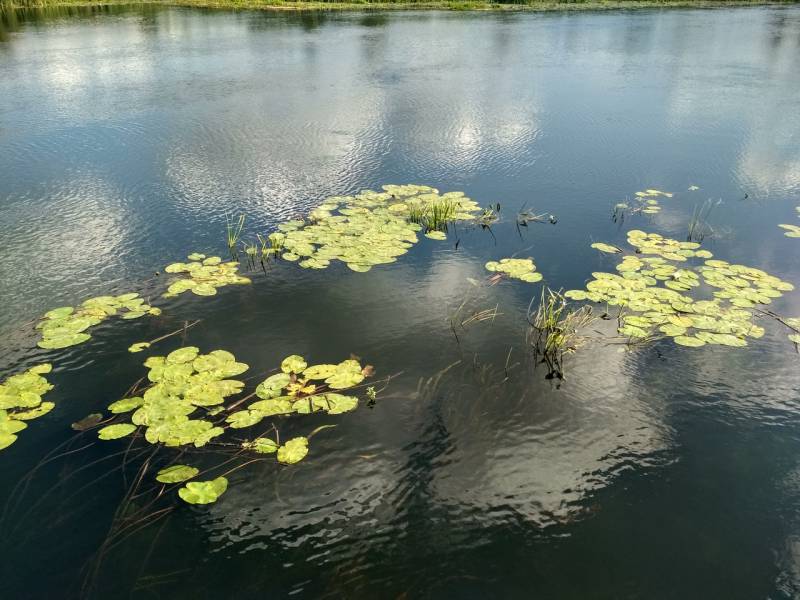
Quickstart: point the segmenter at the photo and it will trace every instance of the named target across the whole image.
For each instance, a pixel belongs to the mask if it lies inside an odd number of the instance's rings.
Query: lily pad
[[[284,445],[280,446],[277,451],[277,459],[280,463],[289,465],[294,464],[302,460],[308,453],[308,439],[305,437],[297,437],[287,441]]]
[[[169,484],[177,483],[185,481],[194,477],[199,473],[199,469],[191,466],[183,465],[173,465],[159,470],[156,477],[156,480],[162,483]]]
[[[104,427],[98,431],[98,437],[102,440],[112,440],[121,438],[128,435],[136,430],[136,426],[129,423],[119,423]]]
[[[138,342],[131,345],[127,350],[132,353],[137,353],[142,351],[150,347],[150,342]]]
[[[271,439],[263,437],[255,440],[242,443],[242,448],[249,450],[252,450],[258,453],[263,454],[276,453],[279,447],[277,443]]]
[[[281,370],[285,373],[301,373],[307,366],[306,361],[300,355],[290,355],[283,360],[281,364]]]
[[[227,490],[228,480],[224,477],[219,477],[210,481],[204,481],[190,482],[178,490],[179,497],[189,504],[209,504],[214,502]]]
[[[598,242],[591,244],[591,247],[598,250],[602,252],[615,254],[616,253],[621,253],[622,249],[612,245]]]

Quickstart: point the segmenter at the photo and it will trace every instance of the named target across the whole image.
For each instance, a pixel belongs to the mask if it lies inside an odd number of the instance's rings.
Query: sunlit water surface
[[[126,7],[105,10],[3,13],[0,29],[0,323],[2,376],[52,360],[55,410],[31,424],[0,457],[0,502],[10,502],[1,531],[2,597],[269,598],[791,598],[800,595],[800,359],[776,322],[763,320],[768,334],[743,349],[678,347],[668,340],[631,351],[593,342],[567,361],[567,379],[559,386],[534,367],[526,342],[526,308],[539,286],[510,281],[475,289],[466,278],[482,279],[485,261],[511,255],[533,256],[550,287],[571,289],[615,262],[588,247],[597,240],[624,245],[626,230],[636,227],[683,239],[694,207],[709,198],[722,201],[710,219],[716,234],[704,244],[720,258],[751,264],[800,285],[800,241],[784,237],[777,223],[795,223],[800,197],[800,8],[501,15],[429,13],[297,15]],[[160,354],[186,344],[232,350],[257,376],[295,352],[314,362],[336,362],[354,353],[393,379],[372,409],[364,404],[354,413],[279,421],[282,436],[305,435],[318,425],[336,424],[314,436],[308,459],[289,469],[268,461],[237,471],[219,503],[197,508],[167,499],[178,508],[156,524],[137,530],[93,563],[137,464],[122,464],[123,442],[90,443],[93,433],[72,444],[76,452],[34,468],[52,449],[73,437],[69,424],[119,398],[145,371],[128,344],[157,337],[198,318],[201,324],[154,347]],[[48,309],[99,294],[139,290],[156,298],[164,288],[162,268],[192,251],[223,254],[226,218],[245,214],[248,240],[333,195],[405,181],[463,191],[484,205],[500,202],[504,219],[490,231],[462,227],[445,243],[425,239],[397,262],[361,275],[339,266],[311,273],[285,261],[252,272],[253,285],[228,287],[213,299],[187,295],[162,303],[163,317],[101,324],[87,344],[60,351],[39,351],[30,322]],[[611,221],[613,205],[651,186],[676,193],[659,215]],[[467,297],[463,315],[498,307],[495,320],[451,328],[451,316]],[[516,230],[514,216],[521,207],[554,214],[559,221]],[[782,315],[800,316],[800,293],[794,291],[770,307]]]

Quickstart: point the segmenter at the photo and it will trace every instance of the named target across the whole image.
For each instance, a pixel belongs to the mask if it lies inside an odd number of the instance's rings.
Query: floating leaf
[[[199,355],[199,348],[192,346],[180,348],[170,353],[166,358],[166,362],[170,364],[181,364],[193,361]]]
[[[118,423],[120,424],[115,424],[104,427],[98,431],[98,437],[102,440],[112,440],[124,437],[136,430],[136,426],[129,423]]]
[[[599,242],[591,244],[591,247],[605,253],[621,253],[622,251],[621,249],[615,246],[608,244]]]
[[[143,405],[144,401],[142,397],[133,397],[125,399],[119,400],[109,405],[108,409],[115,414],[119,414],[131,411]]]
[[[306,361],[300,355],[290,355],[283,360],[281,364],[281,370],[285,373],[301,373],[307,366]]]
[[[275,453],[279,448],[277,443],[271,439],[262,437],[255,440],[242,443],[242,448],[245,449],[252,450],[258,453],[263,454]]]
[[[441,231],[437,231],[429,231],[425,233],[425,237],[434,240],[443,241],[447,239],[447,237],[445,233]]]
[[[793,238],[800,238],[800,226],[788,224],[779,224],[778,226],[786,230],[785,236]]]
[[[322,380],[332,376],[336,373],[337,367],[336,365],[328,364],[321,364],[308,367],[302,372],[303,376],[307,379],[314,380]]]
[[[183,465],[173,465],[159,470],[156,477],[156,480],[162,483],[169,484],[177,483],[185,481],[194,477],[199,473],[199,469],[191,466]]]
[[[535,273],[536,267],[531,259],[504,258],[499,261],[490,261],[485,264],[485,268],[490,271],[503,273],[510,277],[522,280],[528,282],[536,282],[542,279],[541,274]]]
[[[231,414],[226,419],[232,428],[246,428],[257,424],[264,418],[264,414],[255,410],[242,410]]]
[[[32,420],[40,417],[50,412],[56,405],[52,402],[42,402],[39,406],[25,411],[18,411],[13,413],[8,417],[18,420]]]
[[[297,437],[287,441],[284,445],[280,446],[277,451],[277,459],[280,463],[289,465],[294,464],[302,460],[308,453],[308,439],[305,437]]]
[[[288,373],[279,373],[269,377],[256,387],[255,393],[258,397],[264,399],[275,398],[281,396],[283,388],[287,386],[292,381]]]
[[[227,489],[228,481],[225,477],[219,477],[213,480],[209,481],[190,482],[178,490],[179,497],[189,504],[207,504],[215,502]]]
[[[681,335],[674,338],[675,343],[685,346],[694,347],[699,347],[705,345],[704,341],[696,337],[690,336]]]
[[[149,342],[137,342],[128,347],[128,351],[132,353],[137,353],[142,351],[145,349],[150,347],[151,343]]]
[[[293,410],[292,402],[293,398],[287,396],[277,398],[258,401],[251,404],[248,409],[259,413],[265,417],[282,414],[290,414]]]

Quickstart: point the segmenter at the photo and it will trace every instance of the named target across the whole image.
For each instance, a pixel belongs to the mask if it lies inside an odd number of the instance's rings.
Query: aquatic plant
[[[141,433],[147,443],[182,449],[184,453],[193,448],[202,448],[226,432],[255,426],[267,417],[309,414],[319,412],[335,415],[354,410],[358,405],[358,397],[341,393],[359,384],[374,371],[371,366],[364,367],[352,357],[337,364],[308,365],[303,357],[291,354],[282,361],[279,372],[264,379],[249,396],[226,405],[227,399],[244,391],[244,382],[233,378],[250,368],[224,349],[201,354],[196,346],[181,347],[165,356],[151,356],[144,363],[150,385],[110,404],[107,409],[116,416],[96,432],[100,440],[114,440]],[[276,453],[279,462],[294,465],[308,454],[308,438],[296,438],[281,445],[276,431],[275,441],[262,434],[253,439],[237,442],[236,446],[241,450],[263,454]],[[228,488],[217,478],[209,482],[190,482],[177,491],[185,502],[200,504],[212,502]],[[155,480],[168,485],[192,479],[201,472],[192,465],[172,465],[159,471]],[[238,408],[254,395],[257,399],[243,408]]]
[[[483,227],[488,227],[499,220],[500,205],[498,202],[496,205],[485,207],[482,209],[480,214],[475,217],[477,223]]]
[[[660,213],[661,209],[658,199],[660,197],[672,198],[674,194],[654,189],[649,189],[636,192],[633,199],[618,203],[615,205],[612,217],[614,221],[620,220],[624,218],[625,211],[629,211],[632,215],[638,213],[651,215]]]
[[[241,237],[245,221],[245,215],[241,214],[236,222],[231,222],[226,214],[226,239],[228,247],[232,254],[235,252],[235,249]]]
[[[714,230],[709,221],[710,216],[714,208],[721,204],[721,200],[714,201],[708,198],[702,205],[696,205],[689,223],[687,238],[688,241],[701,242],[707,237],[713,235]]]
[[[174,297],[186,291],[191,291],[194,295],[209,296],[217,294],[217,289],[228,285],[239,284],[250,284],[251,280],[238,274],[238,264],[234,262],[224,262],[217,256],[206,257],[201,254],[188,255],[189,263],[173,263],[164,268],[165,272],[172,274],[187,273],[188,277],[181,278],[171,283],[163,297],[167,298]]]
[[[775,317],[790,329],[792,331],[788,335],[789,340],[793,342],[796,345],[800,345],[800,317],[784,318],[777,317],[777,315],[770,315]]]
[[[536,311],[528,310],[528,321],[531,327],[529,334],[529,341],[534,353],[534,362],[538,364],[545,363],[548,368],[547,378],[564,379],[563,361],[566,355],[574,352],[584,343],[585,337],[579,333],[595,320],[591,307],[586,306],[573,310],[569,310],[568,303],[563,295],[548,288],[543,288]]]
[[[540,281],[544,278],[540,273],[536,272],[536,267],[531,258],[522,259],[512,258],[504,258],[497,261],[490,261],[485,264],[485,268],[490,271],[505,275],[509,277],[532,283]]]
[[[698,347],[709,344],[744,346],[748,337],[757,338],[763,336],[764,328],[754,324],[752,308],[759,304],[768,304],[784,292],[794,289],[793,285],[758,269],[711,259],[711,253],[702,249],[696,242],[679,242],[656,234],[633,230],[628,233],[628,241],[641,254],[653,254],[658,256],[624,255],[616,268],[619,274],[595,272],[584,290],[569,290],[564,296],[574,300],[588,300],[626,308],[636,314],[621,314],[619,333],[630,338],[648,339],[656,332],[671,337],[679,345]],[[688,293],[701,289],[701,284],[716,289],[710,298],[695,298]],[[674,265],[695,258],[706,259],[701,266]]]
[[[82,343],[92,338],[86,331],[109,317],[119,314],[123,319],[133,319],[148,315],[161,315],[161,309],[149,305],[136,293],[127,293],[116,296],[100,296],[86,300],[77,307],[65,306],[48,311],[36,326],[42,332],[42,338],[37,345],[45,349],[60,349]]]
[[[449,192],[441,195],[432,187],[411,185],[385,185],[382,192],[365,190],[354,196],[331,197],[309,214],[309,221],[293,220],[280,224],[277,229],[284,234],[282,258],[289,261],[297,261],[302,268],[325,269],[335,260],[343,261],[352,271],[368,272],[373,266],[394,262],[418,241],[417,232],[424,230],[430,233],[444,229],[449,222],[460,220],[472,220],[479,205],[459,192]],[[443,239],[441,234],[433,234],[430,239]]]
[[[557,217],[554,215],[546,212],[537,214],[535,211],[525,209],[523,204],[523,206],[517,214],[517,225],[518,227],[522,226],[527,227],[529,222],[541,223],[548,222],[551,224],[557,224]]]
[[[623,252],[619,247],[613,245],[597,242],[599,243],[592,243],[591,247],[605,253],[617,254]]]
[[[46,363],[32,367],[26,371],[7,378],[0,386],[0,450],[7,448],[17,440],[17,433],[27,427],[26,421],[38,418],[48,413],[54,408],[55,404],[51,402],[42,402],[42,396],[54,387],[42,376],[52,371],[52,364]]]
[[[779,224],[779,228],[780,227],[786,230],[785,237],[800,238],[800,226],[788,224]]]

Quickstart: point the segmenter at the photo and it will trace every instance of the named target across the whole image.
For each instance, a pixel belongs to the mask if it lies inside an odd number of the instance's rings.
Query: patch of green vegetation
[[[536,271],[536,266],[531,258],[522,259],[512,258],[504,258],[499,261],[490,261],[485,264],[485,268],[490,271],[505,275],[511,278],[518,279],[527,282],[534,283],[542,280],[543,276]]]
[[[86,331],[109,317],[119,315],[124,319],[134,319],[147,315],[161,315],[161,309],[149,305],[136,293],[127,293],[117,296],[100,296],[86,300],[78,307],[66,306],[50,310],[35,327],[42,332],[42,339],[38,342],[38,346],[45,349],[60,349],[82,343],[92,338]]]
[[[596,319],[592,312],[591,307],[585,306],[575,310],[569,310],[567,301],[563,295],[548,288],[543,288],[538,306],[535,312],[529,310],[528,319],[531,329],[530,341],[535,362],[547,364],[548,369],[547,378],[564,379],[564,356],[575,352],[584,343],[585,337],[580,333]]]
[[[747,345],[746,337],[758,338],[764,335],[764,329],[753,323],[753,307],[765,304],[794,289],[793,285],[756,268],[716,260],[696,242],[679,242],[656,234],[633,230],[628,233],[628,242],[641,254],[653,256],[624,255],[616,268],[619,274],[596,272],[583,290],[570,290],[564,295],[574,300],[588,300],[621,307],[639,314],[621,314],[618,332],[625,337],[647,339],[656,332],[671,337],[679,345],[698,347],[711,344],[739,347]],[[697,298],[689,294],[701,289],[715,289],[709,298]],[[688,266],[681,264],[695,258],[706,259],[702,265]]]
[[[174,297],[187,291],[200,296],[209,296],[216,295],[217,289],[229,285],[250,284],[251,280],[238,274],[238,263],[232,261],[224,263],[219,256],[204,257],[205,255],[195,253],[188,256],[189,263],[174,263],[165,267],[165,272],[172,274],[187,273],[188,277],[181,278],[171,283],[163,297],[168,298]]]
[[[99,429],[97,433],[100,440],[114,440],[141,433],[148,443],[179,449],[183,453],[206,446],[229,430],[237,430],[255,426],[268,417],[309,414],[319,412],[335,415],[355,410],[359,402],[357,396],[340,393],[359,384],[374,371],[371,366],[362,367],[359,361],[351,358],[336,364],[309,365],[300,355],[289,355],[281,362],[280,371],[264,379],[249,396],[226,405],[229,398],[242,393],[245,383],[234,378],[250,368],[224,349],[202,354],[196,346],[181,347],[165,356],[151,356],[144,363],[150,385],[135,395],[112,402],[107,409],[122,418]],[[276,439],[269,438],[263,433],[254,439],[235,442],[237,448],[259,454],[276,454],[279,463],[296,464],[308,454],[308,437],[295,438],[281,445],[273,424]],[[179,490],[179,496],[188,503],[203,504],[215,501],[227,487],[217,478],[210,482],[191,482]],[[159,470],[155,480],[167,484],[182,482],[199,475],[199,468],[189,465],[173,465]],[[257,399],[244,408],[234,410],[253,395]],[[100,420],[92,420],[88,427],[98,424]],[[201,412],[199,419],[192,416]]]
[[[7,448],[17,440],[17,433],[27,427],[27,421],[41,417],[51,411],[55,407],[54,402],[42,402],[42,396],[54,387],[43,375],[52,371],[52,364],[47,363],[32,367],[26,371],[7,378],[0,386],[0,450]]]
[[[279,229],[284,235],[282,241],[283,259],[299,263],[302,268],[323,269],[329,267],[332,261],[339,260],[356,272],[367,272],[374,266],[394,262],[418,241],[417,231],[426,230],[427,237],[438,240],[446,239],[445,231],[451,222],[473,220],[479,205],[459,192],[450,192],[440,195],[437,189],[416,185],[385,185],[382,192],[365,190],[354,196],[340,196],[330,198],[309,213],[309,220],[291,220],[280,225]]]

